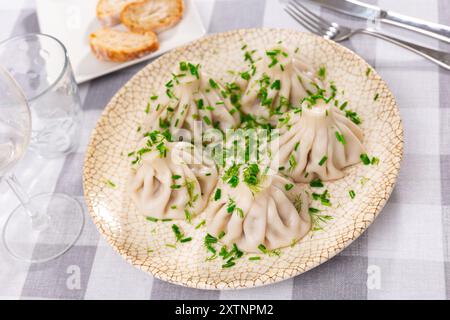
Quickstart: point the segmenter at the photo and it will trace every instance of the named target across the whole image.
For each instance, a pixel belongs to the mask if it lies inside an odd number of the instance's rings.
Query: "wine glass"
[[[75,200],[64,194],[41,194],[33,197],[29,197],[13,174],[12,169],[23,157],[29,144],[31,135],[31,113],[25,96],[16,82],[7,71],[0,67],[0,181],[5,181],[10,187],[21,203],[8,217],[2,231],[2,240],[5,247],[10,254],[18,259],[30,262],[44,262],[57,258],[71,248],[80,236],[84,223],[84,215],[80,204]]]

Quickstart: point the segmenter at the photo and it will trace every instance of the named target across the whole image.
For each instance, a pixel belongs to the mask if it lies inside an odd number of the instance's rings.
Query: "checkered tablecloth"
[[[320,299],[449,299],[450,292],[450,73],[409,52],[382,41],[365,36],[357,36],[343,44],[356,52],[373,65],[388,84],[396,97],[400,108],[405,130],[405,154],[398,183],[387,205],[374,223],[362,236],[335,258],[300,276],[270,286],[234,291],[211,291],[190,289],[160,281],[126,263],[101,237],[86,212],[86,225],[80,240],[67,254],[54,261],[37,265],[28,265],[12,260],[0,246],[0,298],[67,299]],[[139,70],[145,66],[146,62],[80,85],[85,118],[79,151],[64,159],[42,160],[30,152],[15,170],[17,175],[31,195],[44,192],[63,192],[75,196],[82,204],[82,168],[85,149],[91,132],[103,109],[115,92]],[[303,29],[281,9],[286,1],[267,0],[195,0],[207,32],[214,33],[237,28],[268,27]],[[34,1],[3,1],[0,5],[0,40],[23,33],[39,31]],[[370,0],[371,3],[406,14],[450,25],[450,0]],[[18,202],[4,184],[0,186],[0,227]],[[366,22],[323,9],[317,9],[323,16],[351,26],[364,26]],[[383,27],[384,31],[415,40],[434,47],[440,46],[436,41],[393,28]],[[440,44],[441,49],[450,50],[450,46]]]

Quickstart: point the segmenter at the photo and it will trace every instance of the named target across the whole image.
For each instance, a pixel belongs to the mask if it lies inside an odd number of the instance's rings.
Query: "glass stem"
[[[6,182],[12,190],[20,202],[21,204],[25,209],[27,213],[32,220],[36,220],[40,215],[38,211],[34,208],[30,202],[30,199],[28,195],[21,185],[18,181],[15,175],[11,174],[11,175],[5,177]]]

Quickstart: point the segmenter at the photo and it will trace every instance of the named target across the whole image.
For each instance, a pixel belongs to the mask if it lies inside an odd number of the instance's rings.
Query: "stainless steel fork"
[[[450,53],[437,50],[425,47],[412,43],[392,37],[369,28],[353,29],[326,20],[312,12],[296,0],[291,0],[285,8],[285,11],[295,19],[300,24],[311,32],[328,39],[339,42],[349,39],[352,36],[359,33],[373,36],[387,41],[402,47],[418,54],[426,58],[444,68],[450,71]]]

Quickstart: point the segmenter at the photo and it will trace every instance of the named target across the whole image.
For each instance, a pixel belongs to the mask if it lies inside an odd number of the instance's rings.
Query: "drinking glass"
[[[8,217],[2,231],[2,240],[5,247],[10,254],[19,259],[31,262],[44,262],[55,258],[66,252],[75,242],[81,233],[84,223],[83,210],[77,201],[63,194],[41,194],[30,198],[21,186],[11,171],[24,154],[29,144],[31,133],[31,113],[26,99],[18,84],[7,71],[0,67],[0,181],[4,180],[10,187],[21,203]]]
[[[0,43],[0,63],[12,76],[23,90],[31,110],[33,125],[31,136],[30,148],[41,156],[47,158],[54,158],[63,156],[75,150],[78,145],[81,111],[80,99],[77,85],[74,78],[70,62],[64,45],[57,39],[48,35],[40,34],[27,34],[11,38]]]

